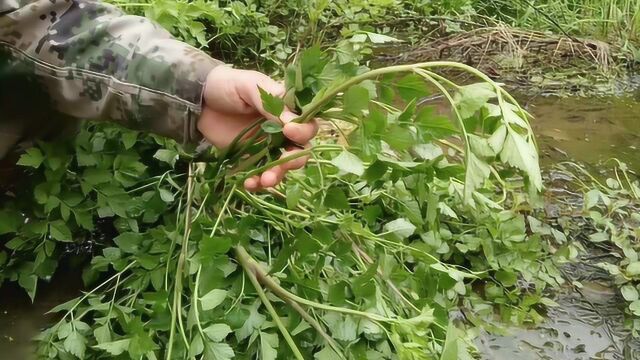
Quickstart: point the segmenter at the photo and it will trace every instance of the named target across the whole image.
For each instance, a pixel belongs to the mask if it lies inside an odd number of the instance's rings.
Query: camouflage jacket
[[[27,136],[40,136],[47,132],[60,131],[61,122],[76,119],[110,120],[131,128],[148,131],[171,137],[184,142],[193,142],[201,138],[195,126],[200,111],[204,80],[209,71],[219,63],[202,52],[171,37],[169,33],[157,25],[141,17],[126,15],[112,5],[90,0],[0,0],[0,160],[10,148]]]

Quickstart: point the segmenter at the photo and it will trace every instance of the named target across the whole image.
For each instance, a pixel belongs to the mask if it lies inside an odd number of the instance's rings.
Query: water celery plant
[[[287,96],[281,99],[262,93],[265,106],[277,117],[285,105],[300,112],[301,123],[315,117],[328,124],[337,124],[339,136],[323,135],[311,147],[295,155],[312,157],[306,169],[291,174],[285,185],[260,194],[246,192],[241,185],[246,178],[290,159],[279,159],[283,138],[279,125],[260,121],[225,149],[194,156],[178,152],[155,154],[172,167],[149,188],[137,186],[151,200],[168,180],[172,190],[161,197],[172,212],[146,222],[144,211],[118,223],[118,236],[93,259],[86,279],[107,277],[96,289],[53,310],[66,315],[39,336],[39,354],[49,358],[221,359],[242,358],[277,359],[466,359],[474,349],[471,333],[459,332],[449,313],[460,310],[469,321],[466,326],[485,326],[494,303],[502,316],[517,322],[539,322],[536,307],[545,303],[544,288],[562,282],[555,269],[556,256],[540,248],[541,235],[528,232],[519,209],[528,205],[526,196],[514,193],[526,185],[534,193],[542,188],[535,144],[526,113],[500,86],[470,67],[450,62],[423,63],[370,70],[336,52],[310,48],[286,69]],[[479,84],[459,85],[440,74],[453,68],[477,76]],[[424,99],[434,93],[444,94],[445,103],[425,103]],[[522,293],[518,279],[535,284]]]

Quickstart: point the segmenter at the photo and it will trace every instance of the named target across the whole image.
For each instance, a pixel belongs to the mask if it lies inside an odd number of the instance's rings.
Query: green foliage
[[[238,64],[259,63],[259,67],[282,72],[288,89],[283,101],[261,91],[265,109],[277,117],[286,105],[300,113],[300,122],[315,117],[345,124],[341,138],[324,137],[307,152],[313,159],[305,169],[292,173],[276,191],[254,195],[241,189],[242,180],[277,164],[282,127],[266,121],[257,130],[264,136],[242,153],[213,153],[215,162],[192,164],[193,154],[170,141],[102,124],[87,124],[72,143],[39,143],[18,160],[29,176],[14,198],[4,202],[0,211],[0,281],[16,281],[34,298],[40,281],[49,281],[61,261],[84,259],[83,278],[89,292],[52,310],[62,319],[38,335],[38,354],[44,358],[191,359],[291,359],[466,359],[473,353],[473,331],[465,332],[456,327],[478,327],[496,331],[495,319],[518,324],[534,324],[542,320],[541,309],[551,303],[544,290],[564,283],[556,264],[577,258],[581,246],[568,241],[563,233],[536,218],[530,197],[543,188],[537,152],[527,115],[507,93],[483,75],[460,64],[418,64],[371,71],[361,64],[373,44],[396,42],[383,27],[400,18],[427,14],[474,14],[474,1],[293,1],[274,2],[153,0],[136,3],[112,0],[127,11],[146,14],[191,44],[208,47],[216,56]],[[631,229],[621,237],[596,209],[611,211],[611,197],[602,190],[588,193],[586,204],[599,229],[590,240],[616,243],[628,259],[608,269],[620,277],[629,312],[640,316],[635,251],[631,252]],[[480,83],[462,86],[442,78],[439,71],[453,68],[472,74]],[[419,101],[434,93],[443,95],[451,107],[450,117]],[[318,45],[296,54],[295,59],[284,71],[278,68],[290,58],[298,44],[320,44],[324,38],[338,39],[327,49]],[[463,311],[468,322],[456,325],[448,316],[453,311]]]
[[[93,245],[83,276],[90,291],[55,309],[63,318],[39,335],[38,350],[41,357],[66,359],[110,357],[140,359],[314,358],[319,359],[368,358],[392,359],[469,358],[474,349],[471,334],[456,329],[447,314],[461,307],[473,322],[464,326],[488,327],[495,310],[506,323],[539,323],[539,308],[547,303],[543,290],[564,282],[555,264],[572,256],[551,249],[572,247],[540,221],[536,229],[526,227],[531,220],[518,210],[530,206],[515,174],[525,175],[532,193],[540,189],[537,155],[526,116],[503,90],[473,70],[458,64],[447,64],[480,76],[483,85],[461,86],[433,77],[438,67],[426,64],[369,71],[358,64],[359,55],[347,60],[342,53],[309,48],[285,72],[290,98],[302,121],[310,118],[337,119],[354,125],[339,142],[329,138],[307,150],[314,160],[305,169],[292,173],[276,193],[252,194],[240,189],[244,179],[279,163],[267,149],[276,147],[281,134],[265,124],[258,129],[262,135],[246,154],[224,153],[211,163],[190,163],[191,156],[174,143],[105,125],[87,125],[72,145],[40,143],[20,161],[32,173],[16,200],[3,204],[0,230],[9,238],[0,261],[3,279],[15,280],[35,297],[38,279],[49,280],[64,252],[89,242]],[[428,107],[416,105],[416,98],[440,91],[450,100],[454,118],[442,117]],[[276,99],[262,93],[265,106],[275,115],[282,106]],[[508,141],[519,141],[523,146],[510,146]]]
[[[626,323],[636,337],[640,334],[640,302],[638,294],[640,287],[640,262],[638,257],[640,232],[639,231],[640,217],[637,210],[640,202],[640,183],[625,163],[612,159],[614,165],[609,173],[613,177],[602,179],[593,175],[582,166],[574,163],[562,164],[559,168],[563,173],[569,175],[578,189],[583,192],[581,215],[585,221],[585,225],[578,228],[571,227],[567,230],[585,239],[585,246],[597,249],[605,249],[607,257],[603,256],[600,260],[591,264],[610,274],[615,286],[620,289],[620,294],[627,303],[626,313],[628,317]]]

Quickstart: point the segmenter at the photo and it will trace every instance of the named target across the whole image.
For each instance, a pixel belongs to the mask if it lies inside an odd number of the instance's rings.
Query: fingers
[[[254,176],[245,180],[244,185],[246,190],[253,192],[261,191],[266,188],[274,187],[280,183],[284,177],[286,171],[283,166],[275,166],[262,174],[258,176]]]
[[[255,192],[278,185],[283,179],[288,171],[299,169],[304,167],[310,156],[301,156],[285,163],[269,169],[259,176],[254,176],[245,180],[244,184],[245,188],[249,191]],[[282,154],[281,158],[286,158],[299,153],[303,149],[291,148]]]
[[[287,110],[285,110],[282,115],[281,118],[284,123],[283,134],[289,139],[295,143],[300,144],[306,144],[317,134],[319,126],[315,119],[307,123],[302,124],[291,122],[298,116],[293,113]]]
[[[258,191],[261,189],[260,182],[260,177],[258,176],[254,176],[250,178],[249,178],[244,181],[244,186],[246,190],[254,192]]]

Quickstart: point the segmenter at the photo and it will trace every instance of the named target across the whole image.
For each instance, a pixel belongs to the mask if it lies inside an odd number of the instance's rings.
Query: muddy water
[[[568,270],[585,286],[578,292],[571,288],[561,290],[554,300],[561,306],[549,310],[549,318],[541,327],[531,329],[511,328],[509,336],[480,335],[477,343],[485,360],[533,360],[640,359],[640,344],[631,340],[623,325],[622,302],[611,285],[606,282],[606,273],[595,277],[596,269],[586,267]],[[636,156],[640,141],[640,93],[637,98],[632,97],[604,98],[521,98],[521,102],[534,116],[533,126],[538,137],[543,163],[549,165],[561,160],[569,159],[594,164],[612,157],[616,157],[628,163],[632,169],[640,169],[640,157]],[[32,346],[29,340],[52,320],[43,314],[54,306],[76,296],[79,292],[79,281],[68,281],[78,277],[71,274],[61,274],[55,278],[53,283],[45,286],[38,295],[36,303],[32,305],[24,293],[14,287],[6,286],[0,290],[0,360],[22,360],[31,358]]]
[[[577,360],[598,359],[615,360],[640,359],[640,341],[633,339],[625,328],[623,308],[624,300],[620,298],[608,275],[601,270],[583,263],[564,269],[565,276],[582,284],[582,290],[567,286],[556,294],[554,299],[560,306],[556,308],[550,308],[546,322],[537,328],[510,328],[508,336],[495,336],[484,333],[476,340],[483,359],[492,360]],[[640,158],[637,154],[640,146],[640,97],[629,96],[620,98],[536,98],[522,99],[523,104],[534,117],[532,124],[538,139],[543,167],[565,160],[570,160],[594,165],[615,157],[627,163],[632,170],[640,171]]]
[[[632,168],[640,169],[640,157],[636,156],[640,145],[640,92],[638,97],[570,98],[531,98],[522,100],[523,104],[535,117],[532,123],[540,145],[542,153],[543,164],[550,164],[552,160],[562,159],[566,155],[578,161],[593,164],[615,157],[628,163]]]

